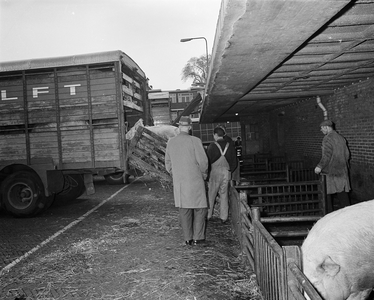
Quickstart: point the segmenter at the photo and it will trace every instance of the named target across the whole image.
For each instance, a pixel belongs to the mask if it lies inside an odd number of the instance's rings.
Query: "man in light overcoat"
[[[179,123],[180,134],[168,140],[165,156],[165,165],[166,169],[171,175],[173,179],[173,188],[175,204],[179,209],[180,221],[186,246],[187,245],[202,243],[205,239],[205,233],[207,210],[208,205],[204,180],[206,180],[208,172],[208,160],[204,149],[200,139],[189,134],[192,125],[190,117],[182,116]]]

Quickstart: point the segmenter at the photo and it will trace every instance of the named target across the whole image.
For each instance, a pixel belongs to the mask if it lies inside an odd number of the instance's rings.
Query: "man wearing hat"
[[[179,127],[180,133],[167,142],[165,157],[165,166],[167,171],[172,175],[175,206],[179,208],[180,221],[186,245],[197,244],[205,241],[205,233],[207,209],[208,205],[204,180],[207,178],[208,170],[208,160],[200,138],[189,135],[191,127],[191,119],[185,115],[180,118]]]
[[[329,120],[325,120],[320,125],[322,133],[325,135],[322,142],[322,157],[315,169],[316,174],[322,174],[326,175],[326,179],[327,195],[336,194],[339,203],[339,209],[350,205],[348,193],[350,189],[349,175],[348,170],[349,166],[348,162],[349,158],[349,150],[345,139],[333,129],[333,123]],[[327,213],[333,211],[333,204],[331,196],[330,196],[327,203]]]

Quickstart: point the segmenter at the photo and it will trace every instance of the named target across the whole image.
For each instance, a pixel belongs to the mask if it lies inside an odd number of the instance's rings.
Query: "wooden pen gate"
[[[283,253],[282,249],[271,236],[269,233],[258,220],[253,222],[254,228],[253,227],[255,262],[255,272],[257,276],[259,285],[265,298],[274,300],[283,299],[283,295],[285,294],[285,283],[284,270],[285,270]]]
[[[322,299],[302,272],[302,261],[300,247],[300,241],[307,236],[308,228],[301,229],[306,223],[310,227],[325,214],[325,205],[326,197],[324,185],[324,180],[299,183],[286,183],[273,185],[243,186],[231,187],[230,194],[231,215],[233,225],[248,263],[256,273],[258,283],[266,300],[305,300],[304,293],[308,295],[311,300],[318,300]],[[299,245],[288,245],[281,240],[285,238],[290,239],[299,238]],[[290,224],[297,224],[296,228],[290,228]],[[269,189],[269,186],[277,186],[275,190]],[[279,188],[283,189],[282,193]]]

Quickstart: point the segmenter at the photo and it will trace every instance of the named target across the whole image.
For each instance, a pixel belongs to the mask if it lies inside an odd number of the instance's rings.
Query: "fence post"
[[[242,243],[241,222],[241,203],[240,197],[236,189],[235,188],[230,186],[229,191],[229,196],[230,200],[229,202],[231,213],[232,221],[232,225],[237,235],[240,242],[241,243]]]
[[[284,246],[283,249],[285,255],[285,259],[287,274],[286,280],[287,288],[287,295],[286,299],[291,300],[307,299],[314,300],[322,300],[318,293],[303,273],[302,270],[302,257],[300,248],[297,246]],[[307,293],[308,298],[304,297]]]
[[[294,294],[296,289],[300,291],[300,286],[297,281],[294,277],[289,267],[289,263],[294,263],[297,267],[301,269],[301,259],[300,248],[296,246],[284,246],[283,248],[286,270],[285,282],[286,286],[285,291],[285,299],[293,300],[296,299]]]
[[[321,198],[321,202],[322,208],[321,206],[323,216],[327,214],[327,197],[326,180],[326,175],[322,175],[321,178],[321,191],[322,193]]]
[[[253,220],[256,221],[260,221],[260,211],[259,207],[254,207],[252,208],[252,212]]]

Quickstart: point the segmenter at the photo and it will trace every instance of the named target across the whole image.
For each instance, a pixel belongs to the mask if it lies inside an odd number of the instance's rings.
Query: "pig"
[[[374,200],[359,203],[336,211],[328,214],[319,220],[312,228],[308,234],[302,245],[303,272],[325,300],[364,300],[369,296],[374,286]]]

